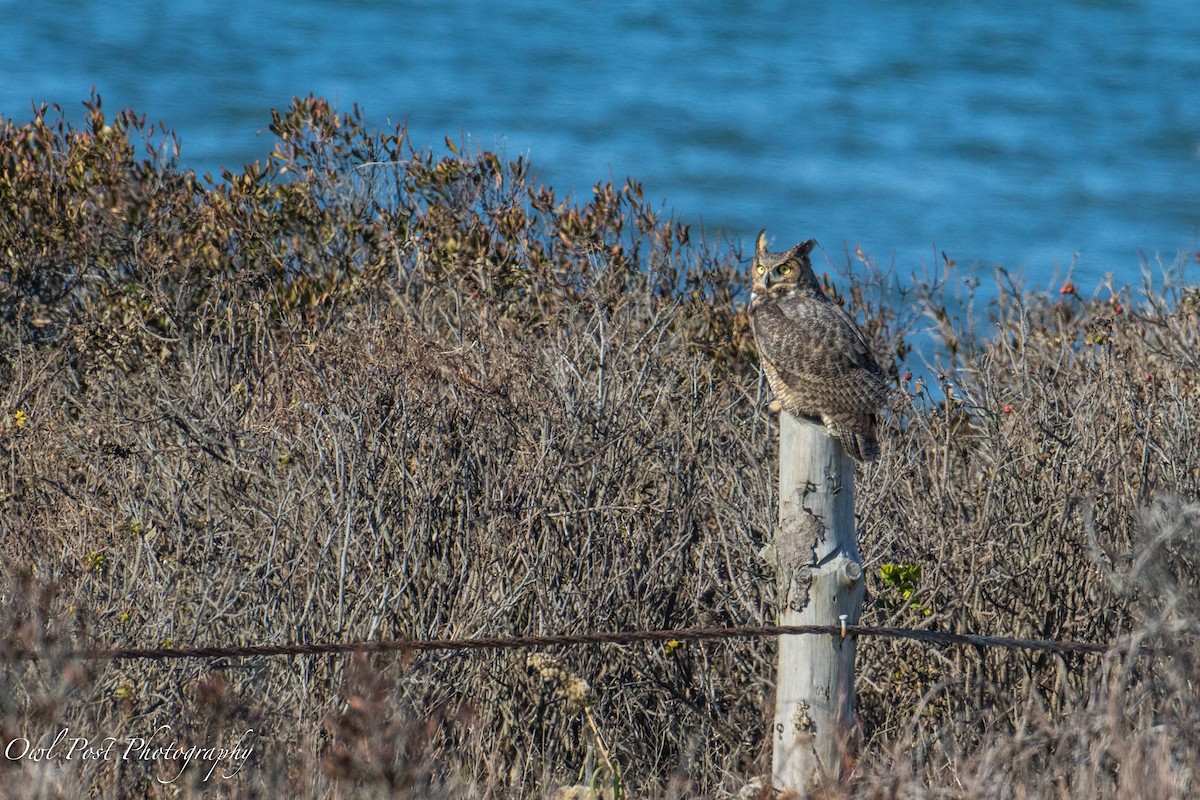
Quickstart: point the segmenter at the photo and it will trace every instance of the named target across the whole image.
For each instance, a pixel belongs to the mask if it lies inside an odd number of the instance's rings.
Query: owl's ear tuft
[[[765,228],[759,232],[756,242],[756,246],[755,253],[756,257],[760,258],[767,253],[766,236]]]
[[[807,256],[813,250],[817,243],[815,239],[810,239],[793,247],[788,253],[788,257],[794,257],[799,258]]]

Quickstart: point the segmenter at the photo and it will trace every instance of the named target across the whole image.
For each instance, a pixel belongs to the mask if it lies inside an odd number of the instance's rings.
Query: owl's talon
[[[777,414],[782,411],[782,406],[779,400],[772,400],[768,407],[770,412]]]

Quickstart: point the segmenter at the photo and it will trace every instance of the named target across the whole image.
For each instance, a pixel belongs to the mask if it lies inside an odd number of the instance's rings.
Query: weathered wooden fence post
[[[786,412],[780,414],[780,524],[774,545],[779,589],[777,619],[780,625],[839,625],[844,614],[846,624],[857,624],[865,592],[855,525],[854,462],[820,424],[800,420]],[[843,756],[849,743],[853,721],[855,640],[848,636],[806,635],[779,637],[773,758],[774,787],[795,791],[805,797],[818,781],[840,779]]]

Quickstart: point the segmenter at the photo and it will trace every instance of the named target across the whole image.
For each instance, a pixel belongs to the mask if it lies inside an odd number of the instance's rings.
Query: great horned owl
[[[777,402],[784,411],[800,416],[818,418],[855,460],[874,460],[880,452],[876,434],[877,413],[888,397],[888,381],[862,333],[846,311],[825,295],[814,273],[809,255],[816,243],[810,239],[780,254],[766,250],[765,229],[758,236],[753,264],[753,290],[749,316],[760,359]]]

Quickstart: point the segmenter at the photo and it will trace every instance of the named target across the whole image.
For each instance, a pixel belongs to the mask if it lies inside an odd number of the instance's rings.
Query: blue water
[[[837,262],[855,244],[905,274],[933,264],[939,251],[985,277],[996,263],[1024,271],[1033,285],[1046,289],[1070,267],[1085,292],[1113,271],[1118,281],[1139,281],[1139,252],[1170,262],[1196,248],[1200,219],[1200,4],[1193,0],[959,3],[939,0],[844,3],[671,4],[538,0],[523,3],[266,0],[83,3],[0,1],[0,116],[27,120],[31,102],[59,102],[76,119],[93,84],[111,110],[127,105],[175,129],[183,141],[182,163],[203,173],[261,158],[271,150],[268,110],[313,91],[345,109],[358,102],[371,123],[406,122],[418,147],[441,148],[444,137],[531,158],[541,182],[585,195],[596,181],[633,177],[685,221],[748,246],[762,226],[779,248],[815,236]]]

